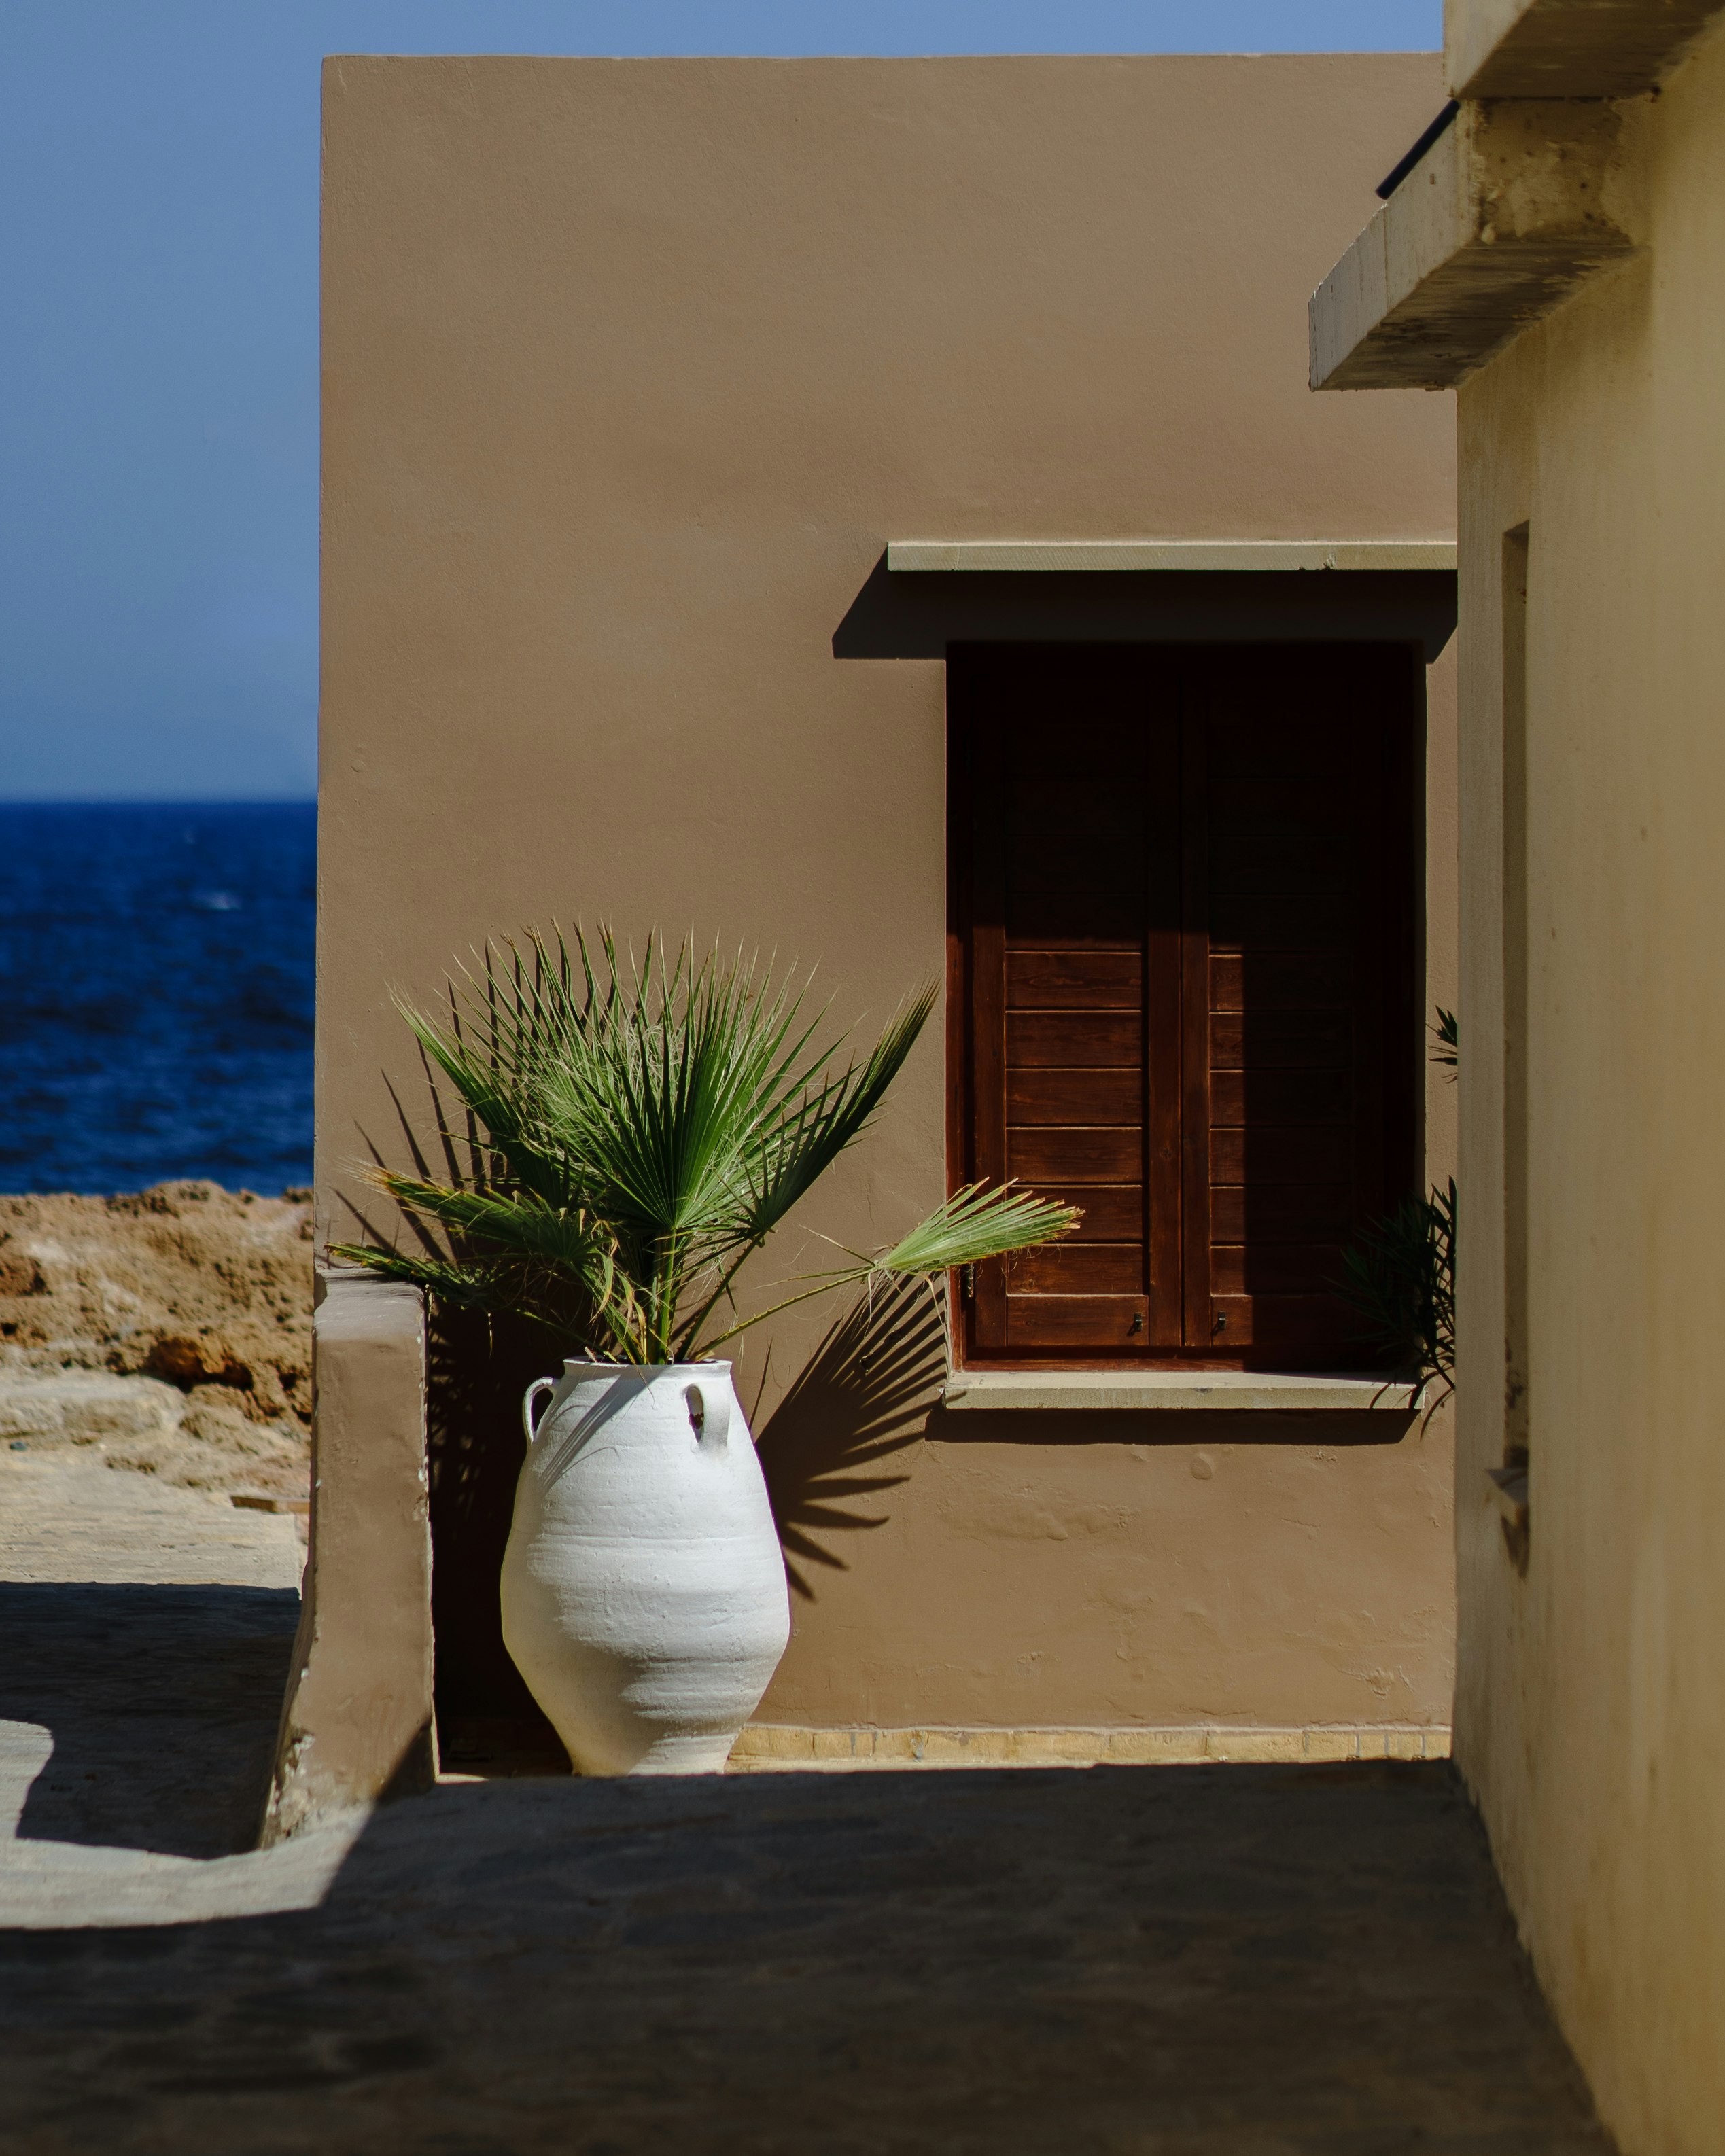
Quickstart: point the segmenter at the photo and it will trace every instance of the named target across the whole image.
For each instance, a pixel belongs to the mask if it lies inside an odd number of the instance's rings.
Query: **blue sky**
[[[302,798],[313,789],[316,680],[317,92],[320,56],[339,51],[766,54],[1428,49],[1440,44],[1439,0],[4,0],[0,38],[8,121],[0,140],[0,265],[8,319],[0,365],[0,798]]]

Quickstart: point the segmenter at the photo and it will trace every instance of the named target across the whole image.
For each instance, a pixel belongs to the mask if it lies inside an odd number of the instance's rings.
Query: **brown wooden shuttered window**
[[[1368,1358],[1331,1288],[1348,1239],[1416,1185],[1419,1057],[1419,660],[1403,645],[1289,646],[959,646],[948,659],[952,821],[951,1047],[954,1180],[1014,1178],[1084,1208],[1079,1235],[1053,1249],[977,1268],[960,1286],[963,1353],[976,1362],[1207,1362],[1293,1368],[1356,1366]]]

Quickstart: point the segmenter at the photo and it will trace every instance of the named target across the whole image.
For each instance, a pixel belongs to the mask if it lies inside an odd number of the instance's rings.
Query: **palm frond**
[[[453,1085],[465,1107],[482,1126],[488,1147],[500,1156],[510,1177],[550,1205],[567,1202],[572,1195],[560,1173],[557,1158],[535,1142],[531,1101],[509,1082],[511,1075],[481,1050],[471,1049],[457,1031],[444,1032],[433,1021],[399,1000],[397,1006],[425,1052]]]
[[[1456,1187],[1452,1178],[1444,1190],[1434,1188],[1427,1199],[1411,1198],[1357,1240],[1343,1254],[1343,1276],[1334,1284],[1336,1291],[1362,1320],[1367,1337],[1388,1356],[1395,1371],[1420,1389],[1436,1381],[1444,1389],[1428,1406],[1434,1407],[1455,1389],[1455,1273]]]
[[[377,1252],[361,1260],[456,1301],[487,1296],[602,1337],[607,1352],[650,1363],[692,1353],[721,1305],[731,1314],[739,1271],[843,1152],[866,1132],[935,1007],[935,989],[925,988],[893,1017],[865,1057],[844,1062],[844,1034],[820,1040],[826,1010],[806,1009],[808,984],[771,962],[651,938],[638,964],[602,927],[591,937],[579,927],[483,946],[449,984],[446,1017],[398,1004],[430,1067],[454,1090],[466,1129],[442,1132],[447,1180],[380,1171],[373,1176],[416,1228],[424,1256]],[[809,1293],[875,1273],[929,1274],[1067,1233],[1076,1212],[1019,1191],[960,1192],[882,1257],[823,1278]]]
[[[501,1269],[461,1263],[451,1259],[363,1245],[333,1244],[327,1255],[339,1262],[363,1266],[382,1277],[416,1286],[459,1307],[492,1307],[491,1299],[502,1283]]]
[[[692,1345],[712,1306],[688,1325],[684,1336],[693,1354],[706,1353],[782,1311],[842,1286],[865,1285],[884,1277],[929,1279],[959,1267],[1050,1241],[1071,1231],[1082,1216],[1080,1209],[1038,1198],[1010,1184],[993,1188],[976,1183],[960,1190],[892,1248],[871,1258],[852,1252],[853,1263],[806,1276],[798,1291],[703,1339],[698,1349]]]
[[[840,1155],[864,1132],[935,1009],[938,992],[930,984],[895,1016],[865,1061],[815,1086],[801,1085],[801,1096],[792,1102],[788,1085],[780,1114],[764,1127],[760,1144],[751,1149],[749,1194],[746,1214],[746,1237],[758,1243],[778,1224]]]
[[[586,1214],[554,1209],[533,1193],[516,1195],[441,1185],[384,1169],[375,1175],[373,1182],[406,1209],[486,1242],[513,1258],[555,1265],[583,1280],[598,1270],[610,1240]]]
[[[961,1188],[888,1250],[873,1261],[873,1270],[898,1274],[927,1275],[946,1271],[1050,1242],[1071,1233],[1082,1216],[1080,1209],[1022,1191],[1011,1183],[991,1187],[977,1183]]]

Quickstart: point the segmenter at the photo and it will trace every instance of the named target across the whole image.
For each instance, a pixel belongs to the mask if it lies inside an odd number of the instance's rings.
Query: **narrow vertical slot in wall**
[[[1504,1088],[1503,1099],[1505,1329],[1506,1353],[1504,1455],[1506,1466],[1523,1466],[1528,1459],[1531,1420],[1528,1266],[1528,1061],[1529,978],[1527,855],[1527,611],[1530,528],[1525,523],[1504,533],[1501,562],[1502,729],[1502,920]]]

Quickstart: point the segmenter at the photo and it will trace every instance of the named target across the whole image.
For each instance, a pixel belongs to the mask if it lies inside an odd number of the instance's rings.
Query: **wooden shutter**
[[[961,799],[971,1091],[966,1176],[1015,1179],[1084,1209],[1079,1234],[1054,1248],[977,1268],[971,1298],[972,1340],[979,1352],[1130,1358],[1179,1344],[1177,1022],[1178,682],[1171,670],[1113,648],[996,649],[952,654],[955,759],[955,791]]]
[[[1411,1173],[1419,1023],[1414,988],[1413,655],[1398,647],[970,647],[950,654],[954,1180],[1014,1178],[1085,1209],[1079,1235],[1052,1250],[976,1268],[965,1299],[965,1351],[984,1361],[1211,1362],[1299,1367],[1361,1360],[1344,1309],[1327,1291],[1347,1238],[1404,1188]]]
[[[1360,1360],[1357,1322],[1331,1291],[1348,1240],[1407,1190],[1415,1139],[1412,1088],[1419,1067],[1413,903],[1419,851],[1413,819],[1411,655],[1394,647],[1290,647],[1208,654],[1189,679],[1183,783],[1187,925],[1184,1009],[1187,1083],[1186,1344],[1189,1348],[1294,1367]]]

